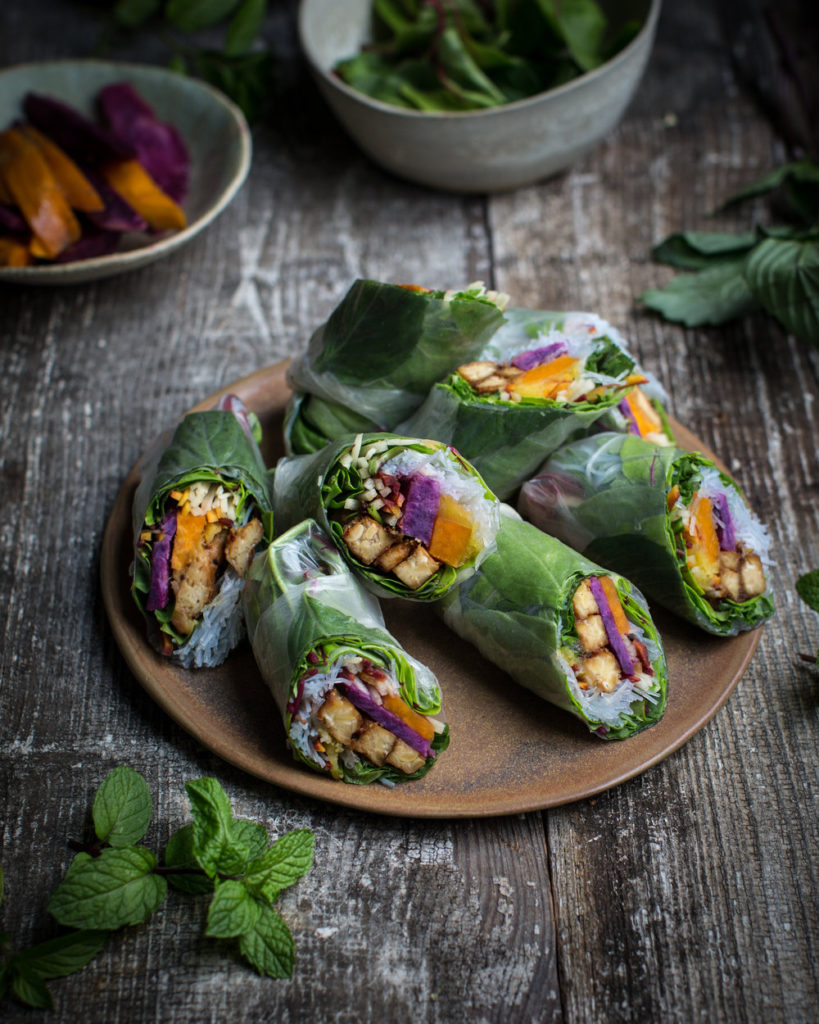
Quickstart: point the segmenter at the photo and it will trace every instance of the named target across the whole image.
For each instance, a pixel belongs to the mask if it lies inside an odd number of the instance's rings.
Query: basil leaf
[[[208,777],[186,783],[186,789],[192,804],[194,813],[193,832],[193,854],[200,867],[211,877],[220,874],[236,874],[243,870],[248,856],[249,846],[242,838],[235,835],[231,805],[223,789],[216,779]]]
[[[639,298],[645,305],[657,311],[670,320],[681,322],[690,327],[712,324],[717,325],[755,310],[758,306],[757,300],[748,285],[743,274],[746,258],[742,257],[719,264],[692,274],[679,275],[671,280],[664,289],[649,289]]]
[[[133,846],[120,849],[108,848],[95,858],[81,854],[77,855],[50,900],[48,910],[60,923],[70,927],[114,930],[124,925],[142,923],[156,910],[163,900],[167,890],[166,879],[152,873],[156,865],[156,858],[148,849]]]
[[[101,841],[109,843],[113,847],[123,847],[132,845],[142,839],[146,832],[152,816],[152,802],[149,789],[143,777],[131,768],[123,765],[114,769],[103,782],[94,799],[92,814],[96,835]]]
[[[82,929],[47,941],[19,952],[13,958],[13,963],[25,965],[26,970],[34,972],[44,979],[49,979],[67,976],[81,969],[101,951],[108,935],[107,930],[98,930]]]
[[[228,938],[242,935],[255,927],[262,913],[262,905],[255,901],[245,886],[239,880],[228,880],[217,883],[208,913],[206,932],[208,936],[216,938]]]
[[[819,232],[812,237],[801,241],[775,238],[767,238],[754,249],[747,261],[746,276],[750,290],[763,307],[778,319],[787,330],[815,345],[819,345]]]
[[[801,599],[814,611],[819,612],[819,569],[808,572],[808,573],[801,576],[796,583],[796,590]]]
[[[266,905],[261,905],[261,914],[253,929],[240,936],[240,950],[242,954],[260,974],[264,974],[274,978],[291,977],[294,960],[294,945],[292,935],[288,927],[276,910]]]
[[[283,835],[259,858],[249,865],[245,877],[245,882],[251,892],[265,897],[271,903],[282,890],[293,884],[311,868],[313,861],[315,838],[313,833],[307,829],[301,829]]]

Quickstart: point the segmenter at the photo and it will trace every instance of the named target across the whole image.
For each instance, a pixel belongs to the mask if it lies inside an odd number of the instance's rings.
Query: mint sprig
[[[178,829],[168,841],[162,864],[152,850],[138,844],[147,833],[152,814],[152,797],[143,777],[125,765],[112,770],[95,796],[92,813],[94,837],[90,843],[70,842],[77,853],[47,907],[59,924],[75,930],[9,955],[10,936],[0,930],[0,998],[9,992],[28,1005],[45,1009],[54,1007],[47,981],[79,971],[100,952],[110,931],[145,922],[165,900],[169,885],[185,894],[210,897],[205,934],[212,938],[238,940],[240,954],[259,972],[278,979],[292,975],[295,946],[289,928],[273,906],[280,893],[312,868],[315,839],[310,829],[296,830],[273,840],[259,823],[235,818],[228,798],[217,779],[201,778],[186,785],[194,820]],[[0,868],[0,905],[5,899],[5,876]]]
[[[819,612],[819,569],[815,569],[801,576],[796,583],[796,590],[801,599],[814,611]],[[810,662],[814,662],[813,656],[809,655],[799,655],[804,660]],[[815,664],[819,669],[819,650],[818,648],[815,659]]]

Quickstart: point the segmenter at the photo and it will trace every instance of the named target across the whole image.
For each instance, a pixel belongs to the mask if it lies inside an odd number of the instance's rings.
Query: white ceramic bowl
[[[0,267],[0,283],[59,285],[80,283],[116,275],[154,262],[181,247],[211,222],[231,200],[246,177],[251,161],[250,131],[240,110],[219,91],[200,81],[154,66],[91,60],[56,60],[20,65],[0,72],[0,130],[22,116],[22,99],[29,90],[53,96],[89,116],[94,116],[94,99],[103,85],[128,80],[161,119],[177,126],[189,150],[191,161],[188,195],[183,203],[188,225],[180,231],[156,237],[146,233],[126,235],[115,253],[76,262],[47,264],[24,267]]]
[[[567,168],[614,129],[633,96],[646,65],[653,41],[662,0],[602,0],[602,5],[616,25],[628,17],[640,17],[644,25],[629,45],[600,67],[564,85],[529,98],[495,108],[464,112],[419,112],[387,105],[353,90],[331,72],[336,63],[357,53],[370,36],[371,0],[302,0],[299,12],[300,41],[320,91],[347,131],[373,160],[401,177],[440,189],[461,192],[493,192],[524,186]]]

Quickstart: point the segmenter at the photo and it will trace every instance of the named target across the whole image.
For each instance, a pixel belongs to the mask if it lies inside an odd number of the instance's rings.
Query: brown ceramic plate
[[[713,716],[732,692],[759,642],[758,631],[727,639],[712,637],[658,609],[652,611],[665,642],[669,674],[668,708],[660,723],[628,740],[607,743],[592,736],[578,720],[529,694],[447,630],[426,605],[397,601],[382,602],[388,626],[405,647],[436,671],[444,696],[443,714],[451,726],[451,745],[431,772],[420,780],[400,787],[346,785],[313,773],[294,762],[286,749],[281,719],[245,642],[220,668],[192,671],[176,668],[148,647],[143,623],[130,596],[128,571],[132,556],[130,504],[139,476],[139,464],[125,480],[105,530],[101,560],[103,598],[117,643],[135,676],[157,702],[196,739],[230,763],[287,790],[357,809],[407,817],[464,818],[532,811],[587,798],[639,774],[679,748]],[[210,408],[224,392],[236,393],[259,415],[266,437],[265,455],[270,463],[283,454],[281,424],[288,393],[284,363],[240,379],[195,408]],[[673,423],[680,445],[710,454],[689,432]]]

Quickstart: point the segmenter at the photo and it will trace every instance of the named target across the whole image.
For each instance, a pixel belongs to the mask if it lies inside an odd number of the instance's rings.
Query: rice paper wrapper
[[[422,715],[438,714],[442,705],[439,685],[433,672],[406,652],[386,628],[378,601],[361,585],[317,523],[308,518],[275,539],[266,550],[257,555],[249,571],[243,595],[243,605],[248,634],[258,668],[279,709],[288,737],[292,718],[288,705],[297,697],[299,681],[311,667],[310,653],[320,647],[331,647],[340,655],[347,652],[363,656],[391,671],[398,682],[402,699]],[[424,774],[435,760],[431,758],[419,775],[404,776],[387,766],[379,770],[373,764],[353,772],[346,782],[369,782],[386,776],[389,781],[401,781]],[[316,770],[317,766],[291,744],[294,756]],[[448,733],[432,745],[437,754],[448,743]]]
[[[628,388],[619,389],[594,402],[584,401],[562,402],[554,400],[526,398],[516,402],[493,395],[479,396],[455,371],[432,388],[424,402],[398,429],[407,434],[439,439],[451,444],[473,464],[500,499],[508,499],[551,453],[571,439],[588,434],[606,414],[610,414],[607,428],[625,429],[625,421],[616,418],[616,408]],[[639,369],[621,334],[603,319],[591,313],[561,313],[513,308],[506,310],[506,320],[478,358],[504,363],[525,351],[566,339],[576,351],[607,351],[605,376],[611,380]],[[656,381],[652,393],[666,395]]]
[[[341,538],[343,526],[331,517],[331,512],[343,509],[345,498],[361,493],[361,481],[354,468],[345,467],[341,459],[359,440],[350,438],[334,441],[312,455],[284,457],[276,466],[273,490],[274,513],[278,530],[286,530],[306,517],[315,519],[336,545],[345,561],[368,588],[379,597],[403,597],[413,600],[434,601],[469,576],[494,547],[499,521],[499,503],[475,469],[449,447],[436,441],[382,433],[364,434],[360,441],[360,451],[365,454],[370,446],[384,441],[389,444],[388,452],[375,456],[373,462],[387,463],[405,452],[420,454],[453,492],[456,501],[461,491],[468,492],[477,507],[477,518],[482,544],[476,555],[457,568],[442,563],[440,571],[417,590],[411,590],[373,565],[365,565],[354,558]]]
[[[160,435],[150,447],[139,464],[140,480],[132,504],[132,525],[134,540],[134,560],[132,564],[132,595],[148,623],[148,640],[159,650],[163,649],[162,634],[173,635],[168,623],[170,612],[148,612],[145,606],[151,587],[150,551],[138,544],[141,532],[162,522],[166,502],[171,490],[183,490],[195,482],[238,484],[240,522],[245,522],[254,511],[261,519],[266,541],[272,537],[272,498],[270,477],[253,431],[254,421],[240,401],[231,396],[222,408],[188,414],[175,428]],[[242,580],[229,568],[223,575],[218,594],[205,609],[200,622],[183,644],[176,640],[172,657],[185,667],[213,666],[221,663],[245,635],[240,603]]]
[[[285,421],[285,440],[288,452],[301,454],[319,449],[322,435],[325,442],[341,435],[337,431],[357,433],[367,430],[391,430],[422,402],[430,386],[456,365],[474,358],[505,319],[498,303],[486,295],[481,284],[457,292],[429,291],[369,280],[357,280],[326,322],[312,334],[306,353],[291,364],[287,380],[296,396],[312,396],[309,404],[298,401],[291,406]]]
[[[436,607],[448,627],[475,646],[487,659],[526,689],[579,718],[596,735],[608,740],[626,738],[656,723],[666,709],[667,669],[663,645],[642,594],[626,579],[607,571],[520,518],[508,507],[502,517],[496,551],[486,560],[475,575],[451,592]],[[573,624],[572,596],[584,578],[612,574],[626,616],[642,633],[656,678],[656,689],[648,694],[626,683],[611,694],[582,691],[567,660],[559,653]]]
[[[693,482],[704,474],[728,493],[733,516],[750,547],[768,563],[769,539],[765,528],[748,507],[739,485],[704,456],[674,447],[658,447],[642,439],[626,435],[601,434],[571,443],[551,455],[534,478],[523,486],[518,506],[521,513],[544,531],[555,536],[601,564],[627,576],[653,600],[684,619],[713,634],[727,636],[759,626],[773,614],[773,599],[769,590],[755,598],[739,603],[724,599],[715,607],[691,578],[678,552],[681,543],[674,531],[667,498],[675,478]]]

